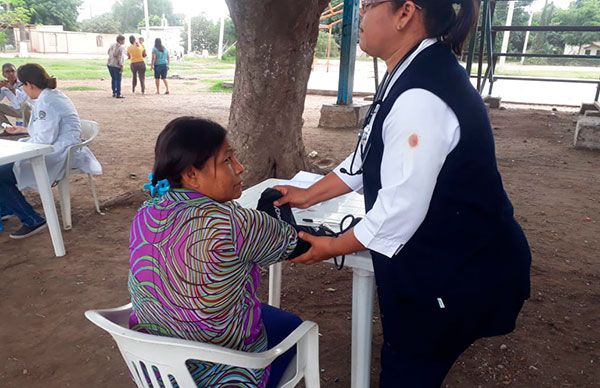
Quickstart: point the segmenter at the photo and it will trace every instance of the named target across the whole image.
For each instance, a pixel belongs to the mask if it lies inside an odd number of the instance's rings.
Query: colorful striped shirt
[[[256,294],[260,279],[260,269],[287,258],[296,247],[297,233],[292,227],[259,211],[243,208],[234,202],[219,203],[195,191],[177,189],[170,191],[158,200],[145,202],[133,220],[130,239],[130,270],[128,286],[133,307],[130,323],[132,329],[153,334],[210,343],[229,348],[249,352],[260,352],[267,350],[267,337],[261,318],[261,303]],[[251,370],[198,361],[188,362],[188,367],[198,386],[207,387],[226,386],[265,387],[270,369]]]

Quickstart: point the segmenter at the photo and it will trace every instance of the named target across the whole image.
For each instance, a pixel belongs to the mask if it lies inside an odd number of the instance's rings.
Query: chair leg
[[[71,211],[70,192],[69,181],[69,177],[67,174],[63,179],[59,181],[58,185],[59,197],[60,195],[61,212],[63,223],[63,228],[66,230],[70,230],[72,227]]]
[[[320,388],[320,381],[319,358],[319,349],[318,326],[315,326],[311,331],[309,335],[305,344],[307,353],[308,359],[306,363],[304,379],[306,388]]]
[[[94,179],[92,175],[91,174],[87,174],[88,178],[88,182],[89,182],[93,197],[96,210],[97,213],[101,215],[105,215],[104,214],[100,209],[99,203],[96,191]]]

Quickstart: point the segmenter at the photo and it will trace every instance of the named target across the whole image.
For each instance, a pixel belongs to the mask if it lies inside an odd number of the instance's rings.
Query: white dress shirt
[[[384,148],[380,170],[382,186],[373,207],[354,228],[355,237],[367,248],[391,258],[409,241],[423,221],[427,213],[439,173],[447,156],[459,142],[460,129],[457,117],[448,105],[437,96],[423,89],[410,89],[399,95],[383,124],[382,133]],[[362,175],[351,176],[340,172],[343,167],[350,172],[352,154],[333,171],[354,191],[361,192],[363,184]],[[436,42],[436,39],[425,39],[400,67],[388,85],[384,100],[396,81],[419,53]],[[351,170],[356,172],[362,165],[359,150]],[[376,114],[364,129],[368,136]]]
[[[0,90],[0,102],[5,98],[9,100],[12,108],[16,109],[20,109],[23,103],[27,102],[28,98],[27,94],[20,89],[16,89],[14,93],[7,87],[2,87]]]

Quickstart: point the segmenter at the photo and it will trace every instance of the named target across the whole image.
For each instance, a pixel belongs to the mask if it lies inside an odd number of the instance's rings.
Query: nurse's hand
[[[330,249],[337,238],[331,237],[317,237],[300,231],[298,237],[310,243],[311,247],[308,251],[294,259],[290,261],[294,263],[311,264],[317,263],[330,258],[336,256]]]
[[[280,206],[288,203],[292,207],[303,209],[310,207],[313,203],[311,201],[311,197],[308,189],[301,188],[293,186],[285,185],[278,185],[273,187],[282,193],[283,197],[278,200],[274,202],[275,206]]]
[[[295,263],[311,264],[326,260],[333,257],[361,251],[366,249],[356,238],[352,228],[336,238],[332,237],[317,237],[304,232],[299,232],[299,237],[311,244],[311,248],[307,252],[291,261]]]

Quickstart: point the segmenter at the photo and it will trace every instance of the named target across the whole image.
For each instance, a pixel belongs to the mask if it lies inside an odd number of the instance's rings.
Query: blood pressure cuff
[[[272,203],[280,198],[284,195],[277,190],[272,188],[268,188],[263,191],[257,205],[256,209],[262,211],[279,220],[290,224],[298,232],[302,231],[316,236],[322,236],[337,237],[337,234],[325,226],[313,227],[297,225],[290,206],[288,203],[281,206],[276,206]],[[297,246],[287,259],[292,259],[308,251],[311,246],[308,242],[298,237]]]

